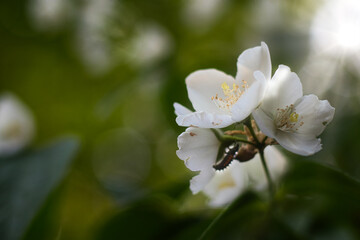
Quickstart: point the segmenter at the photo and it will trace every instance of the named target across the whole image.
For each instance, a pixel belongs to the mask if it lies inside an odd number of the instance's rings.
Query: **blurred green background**
[[[176,156],[176,138],[185,129],[176,126],[172,103],[178,101],[191,109],[183,79],[193,71],[205,68],[216,68],[232,75],[236,75],[236,59],[243,50],[259,45],[262,40],[269,45],[274,71],[279,64],[286,64],[299,75],[303,83],[305,94],[314,93],[327,100],[336,108],[335,118],[322,135],[323,151],[308,158],[296,156],[284,151],[292,167],[284,178],[274,201],[270,202],[257,193],[249,191],[243,195],[206,237],[213,239],[360,239],[360,163],[357,150],[359,146],[360,101],[360,5],[356,0],[336,1],[259,0],[253,1],[207,0],[19,0],[0,2],[0,92],[13,92],[32,110],[36,120],[36,136],[28,153],[8,159],[0,159],[1,239],[166,239],[197,239],[220,210],[207,208],[205,196],[191,195],[188,186],[192,174]],[[29,187],[19,187],[19,180],[29,183]]]

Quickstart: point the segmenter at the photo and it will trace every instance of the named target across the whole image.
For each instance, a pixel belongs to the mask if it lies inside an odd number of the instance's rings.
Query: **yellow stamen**
[[[218,188],[219,190],[223,190],[229,188],[235,187],[236,185],[236,183],[231,179],[227,180],[229,181],[224,181],[219,184]]]
[[[228,90],[229,90],[229,86],[225,81],[223,84],[222,82],[221,88],[222,88],[224,92]]]
[[[290,114],[289,120],[294,123],[298,121],[299,114],[298,114],[295,112],[294,112]]]
[[[286,107],[282,109],[278,108],[277,111],[275,118],[275,124],[277,128],[283,131],[287,132],[296,130],[297,131],[299,127],[301,127],[304,123],[303,121],[299,122],[299,120],[301,120],[304,118],[295,112],[295,108],[293,104],[289,105],[291,106],[286,106]]]
[[[227,111],[231,111],[231,108],[237,101],[248,87],[247,82],[243,81],[244,84],[240,88],[238,84],[233,83],[232,86],[232,90],[229,85],[225,82],[221,84],[221,87],[225,96],[225,98],[218,97],[217,93],[215,97],[211,97],[211,101],[212,99],[216,105],[221,109]]]

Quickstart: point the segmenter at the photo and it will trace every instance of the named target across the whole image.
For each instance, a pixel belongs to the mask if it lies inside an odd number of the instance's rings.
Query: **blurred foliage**
[[[292,168],[285,177],[274,200],[270,201],[262,195],[249,191],[238,198],[215,223],[211,229],[204,235],[202,239],[334,239],[359,239],[360,233],[358,223],[360,215],[360,209],[358,205],[360,194],[360,182],[331,167],[305,160],[293,162]],[[122,237],[129,239],[157,239],[161,238],[172,239],[187,239],[200,237],[209,224],[214,214],[203,213],[199,214],[186,214],[182,213],[161,198],[150,198],[134,204],[113,217],[104,227],[101,231],[98,239],[116,239]]]
[[[145,0],[99,1],[66,1],[72,10],[59,19],[56,28],[44,27],[51,20],[41,19],[42,27],[37,24],[30,10],[39,1],[0,1],[0,91],[12,91],[33,111],[37,121],[37,137],[31,147],[40,150],[30,150],[0,162],[1,208],[0,239],[17,239],[24,234],[27,239],[197,239],[222,210],[208,208],[204,197],[200,195],[192,196],[188,188],[188,182],[192,175],[175,155],[177,135],[185,130],[175,125],[172,103],[177,101],[191,108],[184,82],[185,77],[195,69],[216,68],[234,76],[236,72],[236,60],[241,51],[265,41],[269,45],[274,69],[283,62],[296,71],[300,70],[309,53],[308,32],[310,21],[319,4],[312,1],[268,1],[238,1],[232,0],[224,1],[208,16],[185,12],[190,1]],[[287,155],[293,166],[282,181],[275,199],[270,201],[260,193],[248,192],[240,197],[206,234],[205,239],[359,239],[360,164],[357,150],[360,145],[359,130],[359,91],[353,87],[351,95],[345,98],[332,90],[325,95],[337,110],[335,118],[323,135],[323,151],[309,158]],[[145,49],[135,51],[133,41],[149,24],[165,34],[168,47],[165,54],[146,61],[144,57],[153,54]],[[100,5],[90,9],[100,10],[110,2],[110,12],[102,24],[101,11],[90,12],[101,31],[91,28],[91,22],[84,18],[87,5],[95,2]],[[68,133],[78,135],[82,141],[81,149],[72,163],[77,144],[74,140],[60,141],[41,150],[40,146],[54,138]],[[339,78],[345,86],[358,84],[359,76],[354,76],[351,83]],[[98,50],[102,54],[87,62]],[[26,185],[27,181],[39,183],[31,186]],[[279,6],[276,12],[268,7]],[[71,164],[69,175],[64,175]],[[8,228],[11,223],[16,229]]]

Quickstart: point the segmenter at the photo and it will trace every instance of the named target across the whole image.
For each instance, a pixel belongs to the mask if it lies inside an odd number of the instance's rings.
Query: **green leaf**
[[[0,239],[17,239],[21,238],[38,211],[54,188],[57,187],[68,169],[71,161],[73,159],[79,144],[77,140],[73,138],[65,138],[48,145],[41,149],[28,152],[14,157],[4,159],[0,159],[0,235]]]

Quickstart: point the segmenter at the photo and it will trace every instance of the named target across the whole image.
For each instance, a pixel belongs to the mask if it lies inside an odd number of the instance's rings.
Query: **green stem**
[[[221,130],[217,129],[210,128],[212,129],[209,130],[211,130],[219,141],[222,142],[223,132]]]
[[[254,143],[238,137],[227,135],[223,135],[222,138],[223,141],[235,141],[244,143],[248,144],[255,145]]]
[[[273,196],[274,190],[274,185],[271,178],[269,170],[267,164],[265,160],[264,153],[264,149],[262,148],[258,150],[260,151],[259,152],[261,160],[265,173],[268,183],[268,188],[270,197]]]
[[[266,140],[267,140],[268,136],[265,136],[262,142],[262,145],[264,145]]]
[[[269,192],[270,197],[273,196],[274,190],[275,189],[270,174],[267,164],[265,160],[264,151],[265,147],[265,143],[266,137],[262,143],[261,144],[257,137],[252,127],[250,118],[243,124],[245,125],[249,128],[250,132],[252,135],[256,143],[256,147],[258,148],[259,152],[259,153],[265,174],[268,182],[268,186]]]
[[[224,135],[220,130],[216,129],[211,129],[217,138],[220,142],[228,142],[235,141],[244,143],[248,144],[255,145],[254,143],[246,140],[245,139],[234,136],[228,135]]]
[[[201,235],[198,239],[198,240],[202,240],[213,227],[224,215],[230,207],[233,204],[230,204],[222,210],[219,214],[209,225]]]

